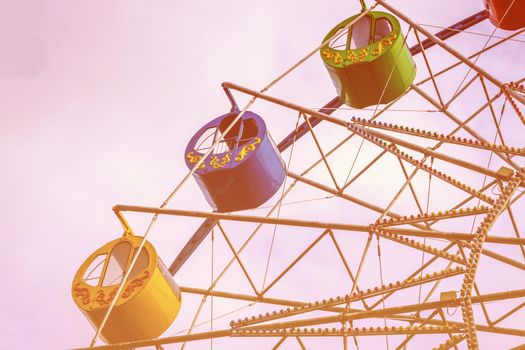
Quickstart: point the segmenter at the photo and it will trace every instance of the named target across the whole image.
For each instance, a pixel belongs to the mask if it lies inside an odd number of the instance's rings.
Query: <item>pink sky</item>
[[[117,203],[158,206],[187,172],[183,158],[184,149],[191,136],[208,121],[228,111],[229,105],[219,84],[227,80],[255,89],[262,88],[317,45],[333,26],[359,10],[359,4],[331,0],[326,2],[280,1],[249,2],[236,0],[213,1],[14,1],[0,0],[0,159],[2,163],[0,214],[5,248],[0,257],[4,281],[0,294],[4,303],[0,319],[0,349],[61,349],[88,345],[94,332],[69,295],[73,275],[85,258],[100,246],[120,236],[121,228],[110,208]],[[335,96],[335,90],[317,54],[269,92],[273,95],[283,97],[308,107],[318,108]],[[309,301],[345,292],[345,282],[333,289],[310,289],[311,284],[321,285],[340,280],[343,271],[325,263],[333,257],[333,248],[322,244],[313,259],[274,294]],[[482,1],[389,1],[420,23],[446,26],[482,9]],[[284,209],[281,216],[368,224],[379,216],[334,199],[329,203]],[[200,221],[181,218],[161,218],[150,239],[167,265],[175,257]],[[510,42],[478,62],[504,82],[524,77],[523,43]],[[289,228],[279,229],[269,275],[274,276],[316,237],[317,231],[300,233]],[[383,171],[373,171],[351,194],[386,206],[399,187],[401,172],[391,173],[391,184],[384,173],[393,170],[385,163]],[[210,278],[210,246],[208,240],[175,278],[181,285],[205,287]],[[293,129],[296,118],[293,113],[262,102],[251,108],[265,119],[273,138],[279,140]],[[512,269],[504,280],[502,271],[482,260],[483,278],[501,283],[501,288],[487,288],[487,292],[523,288],[523,272]],[[169,205],[177,208],[210,210],[192,179]],[[261,284],[272,230],[269,226],[260,241],[254,242],[253,260],[246,263]],[[402,124],[450,131],[454,126],[435,115],[426,119],[414,113],[403,117],[398,113],[387,119]],[[299,173],[318,157],[310,137],[295,148],[292,169]],[[186,295],[181,314],[167,334],[173,334],[187,327],[200,298]],[[415,269],[395,269],[401,249],[385,253],[387,282],[403,278]],[[476,89],[452,110],[462,116],[479,108],[481,92]],[[467,54],[480,49],[486,39],[474,36],[448,42]],[[355,240],[345,244],[350,261],[356,267],[366,236],[356,234]],[[333,125],[318,128],[325,146],[334,144],[346,134]],[[524,342],[521,337],[483,337],[486,350],[497,344],[514,346]],[[351,154],[335,155],[342,181],[359,143],[354,142]],[[232,274],[220,287],[224,290],[247,292],[245,281]],[[436,190],[430,209],[441,210],[455,194]],[[431,62],[438,68],[455,61],[439,49],[432,50]],[[258,314],[260,310],[279,309],[273,306],[246,310],[227,318],[213,328],[224,327],[230,319]],[[363,276],[363,286],[377,286],[375,250],[368,268],[376,274]],[[246,226],[229,225],[237,248],[247,236]],[[508,130],[508,144],[523,147],[523,129]],[[129,215],[136,233],[143,234],[148,216]],[[216,342],[216,348],[244,348],[245,340],[227,339]],[[218,266],[232,256],[223,242],[216,242]],[[292,199],[308,199],[324,195],[303,186]],[[413,108],[430,108],[421,99],[409,97],[400,105]],[[494,136],[487,118],[474,123],[488,139]],[[467,71],[463,68],[441,87],[451,93],[457,85],[457,78]],[[244,304],[218,301],[216,313],[226,312]],[[410,215],[413,204],[407,195],[395,209]],[[451,172],[481,186],[480,177],[450,168]],[[384,338],[363,341],[362,350],[384,345]],[[523,311],[506,326],[525,329]],[[494,28],[486,21],[471,30],[489,35]],[[464,155],[485,166],[488,153]],[[329,185],[330,179],[322,169],[311,176]],[[372,145],[364,150],[360,164],[375,156]],[[460,222],[453,229],[468,233],[471,222]],[[498,251],[520,260],[516,247]],[[428,75],[418,59],[418,81]],[[368,114],[348,111],[337,115],[342,118]],[[269,348],[274,341],[263,340],[253,348]],[[510,230],[508,219],[494,229]],[[398,303],[417,302],[411,294]],[[420,177],[423,198],[427,176]],[[249,98],[239,95],[241,108]],[[264,210],[246,213],[264,216]],[[297,348],[292,342],[282,348]],[[376,201],[377,193],[386,195]],[[328,344],[342,344],[331,339]]]

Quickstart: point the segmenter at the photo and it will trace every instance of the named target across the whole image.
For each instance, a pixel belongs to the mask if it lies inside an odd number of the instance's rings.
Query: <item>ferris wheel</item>
[[[232,109],[203,125],[189,141],[182,156],[189,172],[159,207],[117,205],[112,209],[124,228],[124,234],[93,252],[77,271],[72,284],[72,298],[96,330],[88,349],[184,348],[317,349],[525,349],[525,206],[524,202],[525,172],[525,72],[522,68],[525,21],[525,0],[486,0],[477,13],[442,29],[418,23],[388,2],[377,0],[369,7],[361,0],[362,10],[333,27],[313,50],[260,91],[230,82],[221,84]],[[320,57],[334,85],[336,96],[320,108],[312,108],[270,94],[273,87],[312,56]],[[192,221],[195,231],[174,257],[161,257],[148,238],[160,216]],[[193,180],[211,211],[194,210],[190,207],[169,207],[170,201]],[[492,34],[482,37],[482,48],[460,47],[457,40],[478,34],[471,28],[489,20],[494,29]],[[153,216],[144,234],[138,236],[125,217],[130,212]],[[190,264],[211,274],[205,287],[178,274]],[[506,49],[511,68],[502,73],[492,63],[485,67],[477,62],[481,56],[492,62]],[[271,119],[258,111],[259,103],[273,110],[286,120]],[[274,141],[271,132],[278,127],[288,126],[286,137]],[[236,102],[241,95],[250,99],[244,107]],[[205,257],[200,263],[191,257]]]

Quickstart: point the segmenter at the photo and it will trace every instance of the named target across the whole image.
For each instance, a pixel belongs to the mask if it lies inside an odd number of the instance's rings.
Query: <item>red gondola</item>
[[[489,13],[489,19],[496,27],[507,30],[516,30],[525,27],[525,0],[486,0],[486,6]]]

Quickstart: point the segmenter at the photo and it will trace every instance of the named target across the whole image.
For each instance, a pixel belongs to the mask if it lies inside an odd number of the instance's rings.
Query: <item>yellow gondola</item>
[[[146,241],[132,270],[125,284],[122,292],[106,324],[101,333],[101,338],[108,343],[116,343],[155,338],[159,337],[171,324],[177,315],[181,305],[181,294],[180,290],[152,245]],[[90,255],[81,266],[75,275],[72,286],[72,293],[74,301],[94,327],[99,327],[106,312],[114,297],[133,256],[141,243],[142,237],[127,235],[106,244]]]

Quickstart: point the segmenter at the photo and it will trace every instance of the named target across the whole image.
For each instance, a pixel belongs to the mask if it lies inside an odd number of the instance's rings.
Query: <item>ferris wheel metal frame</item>
[[[259,92],[227,81],[222,86],[234,110],[242,115],[257,98],[297,113],[297,126],[276,146],[281,153],[292,146],[303,136],[311,134],[321,157],[300,175],[287,169],[287,176],[292,182],[266,216],[257,216],[165,208],[170,199],[198,167],[199,162],[160,207],[117,205],[112,208],[127,232],[133,232],[123,215],[127,212],[154,214],[153,223],[159,215],[202,218],[203,222],[168,268],[174,276],[215,227],[227,243],[233,256],[226,269],[236,261],[253,289],[253,295],[214,290],[215,281],[208,290],[181,285],[181,292],[272,305],[284,308],[271,313],[232,321],[229,328],[191,334],[196,318],[187,334],[142,341],[93,346],[78,349],[130,349],[152,345],[162,350],[162,345],[225,337],[276,337],[275,350],[288,338],[296,340],[301,348],[305,348],[302,337],[341,337],[345,349],[349,348],[348,340],[364,336],[406,335],[396,349],[403,349],[415,335],[444,333],[449,339],[441,344],[434,344],[440,349],[455,348],[464,341],[470,349],[478,349],[477,331],[525,337],[525,329],[504,328],[497,325],[525,307],[525,302],[492,319],[483,303],[510,299],[525,298],[525,289],[480,294],[475,281],[476,272],[481,255],[518,269],[525,270],[525,240],[514,221],[515,237],[505,237],[489,234],[491,227],[505,210],[512,216],[512,207],[525,192],[518,193],[525,185],[525,170],[512,158],[525,155],[525,148],[497,145],[483,137],[467,124],[483,111],[489,109],[495,121],[495,129],[502,139],[493,104],[498,99],[505,99],[524,126],[525,122],[521,109],[525,104],[525,79],[504,83],[475,63],[473,59],[522,33],[525,29],[514,32],[466,57],[444,41],[488,18],[487,10],[481,11],[434,34],[383,0],[375,0],[375,4],[363,14],[379,5],[401,20],[413,30],[418,43],[409,49],[412,55],[422,54],[430,77],[411,85],[408,91],[414,92],[457,126],[448,135],[375,121],[399,100],[394,101],[377,110],[371,119],[353,118],[349,121],[331,115],[344,104],[337,96],[317,111],[265,93],[278,79]],[[256,288],[240,254],[257,229],[239,249],[235,248],[222,223],[226,221],[255,223],[259,227],[266,224],[320,229],[321,233],[284,271],[262,289]],[[270,297],[264,295],[324,237],[330,237],[353,284],[352,290],[346,294],[312,302]],[[430,259],[403,280],[378,286],[374,289],[360,290],[358,283],[362,265],[354,272],[350,269],[333,230],[361,233],[368,237],[362,256],[363,261],[374,238],[406,246],[429,255]],[[298,183],[307,185],[380,214],[378,219],[368,225],[272,217],[292,187]],[[399,161],[406,181],[387,207],[382,207],[358,197],[345,193],[345,189],[385,154],[394,155]],[[382,152],[341,187],[333,177],[329,160],[330,155],[351,138],[356,136],[380,148]],[[467,197],[455,206],[443,212],[425,213],[410,182],[420,170],[464,192]],[[477,148],[489,152],[502,160],[507,166],[496,170],[438,151],[444,143]],[[479,81],[484,88],[486,100],[478,110],[464,120],[448,109],[451,102],[465,92],[474,81]],[[475,75],[448,102],[442,99],[436,81],[441,74],[461,65],[467,66]],[[472,187],[427,164],[432,158],[491,178],[481,189]],[[384,301],[398,291],[428,283],[434,286],[422,302],[384,308]],[[485,215],[474,233],[440,231],[431,226],[443,219]],[[313,129],[321,123],[330,123],[348,130],[348,136],[330,150],[323,149]],[[458,61],[439,72],[434,72],[428,63],[425,51],[434,46],[440,47]],[[410,190],[421,212],[408,216],[392,212],[392,206],[404,190]],[[429,301],[441,280],[456,276],[464,276],[458,294],[444,292],[438,301]],[[353,327],[352,321],[371,318],[403,321],[409,326],[366,328]],[[523,256],[522,262],[487,249],[485,243],[520,246]],[[333,181],[332,187],[306,177],[309,171],[319,164],[324,164]],[[462,310],[462,322],[449,321],[442,309],[457,306]],[[240,112],[232,92],[245,94],[252,98],[247,107]],[[434,147],[426,147],[402,138],[405,134],[438,142]],[[448,242],[444,249],[414,240],[414,238],[442,239]],[[448,264],[446,269],[423,275],[437,259],[447,260]],[[331,313],[323,317],[289,318],[319,310]],[[473,305],[481,305],[486,323],[480,323],[474,316]],[[437,100],[420,87],[430,82],[435,89]],[[501,190],[496,198],[487,195],[486,191],[495,186]],[[453,136],[460,129],[473,137],[469,139]],[[463,209],[465,204],[474,199],[484,204]],[[303,328],[338,323],[341,328]],[[500,91],[490,97],[487,85],[495,87]],[[417,159],[400,149],[407,149],[419,155]],[[381,297],[371,305],[366,302],[371,297]],[[350,307],[350,303],[361,303],[363,308]],[[432,312],[428,317],[419,316],[422,311]],[[405,165],[413,165],[414,171],[410,174]],[[305,58],[316,53],[317,48]],[[411,228],[399,227],[408,224]],[[514,349],[525,349],[524,345]]]

